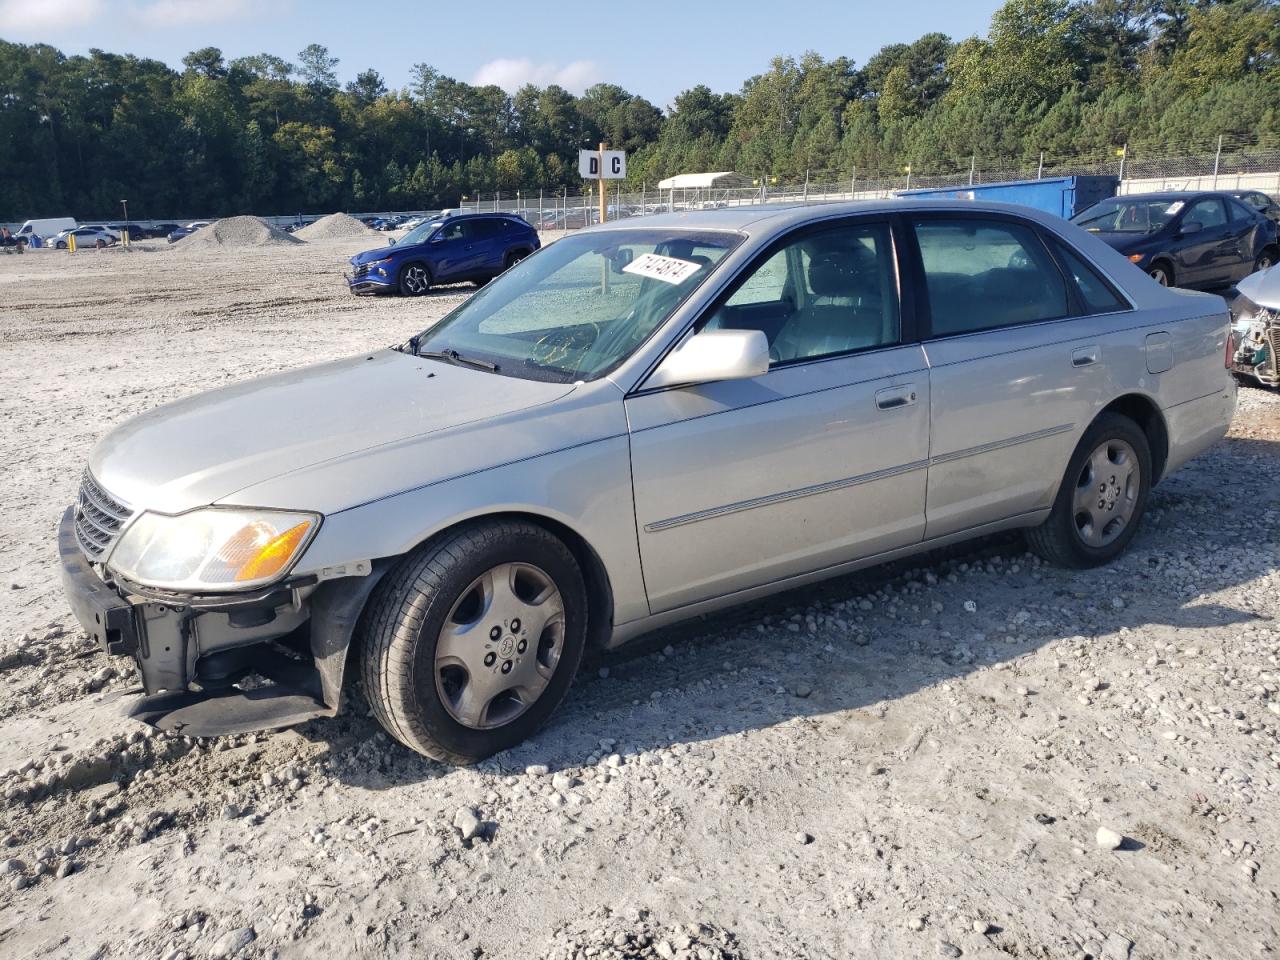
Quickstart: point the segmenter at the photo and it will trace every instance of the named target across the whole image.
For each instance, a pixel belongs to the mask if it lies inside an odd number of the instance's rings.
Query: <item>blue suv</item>
[[[537,231],[518,216],[503,214],[472,214],[429,221],[412,230],[394,245],[360,253],[349,259],[354,271],[346,278],[353,293],[364,294],[397,291],[406,296],[424,295],[433,285],[469,281],[484,282],[501,273],[540,247]]]

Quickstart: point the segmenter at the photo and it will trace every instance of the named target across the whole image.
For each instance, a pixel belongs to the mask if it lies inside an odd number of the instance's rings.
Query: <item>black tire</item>
[[[545,528],[523,521],[484,521],[463,526],[409,554],[376,590],[364,622],[361,652],[363,689],[377,719],[389,733],[409,748],[438,761],[454,764],[471,764],[526,740],[547,720],[566,695],[580,663],[585,645],[588,601],[582,574],[570,550]],[[548,684],[531,704],[507,723],[482,729],[461,724],[441,697],[442,672],[436,662],[437,645],[447,620],[479,576],[501,564],[531,564],[545,573],[560,593],[564,608],[562,645]],[[485,644],[490,635],[477,631],[475,643]]]
[[[1026,531],[1026,538],[1032,551],[1045,560],[1057,566],[1073,569],[1083,569],[1108,564],[1125,550],[1137,531],[1144,513],[1152,478],[1152,462],[1149,443],[1144,432],[1133,420],[1119,414],[1103,413],[1087,429],[1071,458],[1048,519],[1040,526]],[[1131,515],[1119,535],[1103,546],[1093,546],[1085,542],[1077,523],[1074,502],[1075,495],[1083,479],[1091,455],[1103,444],[1114,439],[1129,445],[1136,456],[1139,478]]]
[[[1168,261],[1163,259],[1154,261],[1147,273],[1158,283],[1163,286],[1175,286],[1175,277],[1172,264]]]
[[[102,249],[106,247],[107,243],[103,240],[99,238],[95,242],[95,247],[98,249]]]
[[[65,241],[60,241],[56,243],[56,249],[67,249],[68,245]]]
[[[1254,263],[1252,272],[1256,272],[1267,269],[1276,264],[1277,260],[1277,249],[1272,246],[1268,246],[1259,254]]]
[[[432,279],[430,271],[425,264],[418,262],[412,262],[404,265],[399,272],[398,281],[399,292],[405,296],[420,296],[429,292],[432,284]]]
[[[504,260],[503,272],[504,272],[517,264],[529,255],[528,251],[520,250],[508,252]]]

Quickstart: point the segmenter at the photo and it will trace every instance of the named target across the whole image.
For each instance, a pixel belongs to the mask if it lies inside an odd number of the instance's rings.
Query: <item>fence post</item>
[[[1223,136],[1220,134],[1217,141],[1217,147],[1215,155],[1213,175],[1213,184],[1212,189],[1217,190],[1218,186],[1218,180],[1221,154],[1222,150]]]
[[[1037,180],[1042,179],[1044,160],[1044,152],[1040,150],[1037,176]]]
[[[976,168],[976,154],[971,154],[971,166],[970,168],[968,185],[972,186],[974,184]]]
[[[1119,180],[1122,185],[1124,181],[1125,167],[1127,159],[1127,151],[1128,145],[1127,143],[1122,147],[1119,174]]]
[[[809,185],[809,171],[806,167],[803,194],[803,202],[808,203]]]
[[[851,200],[856,199],[856,165],[854,165],[852,169],[850,198]]]

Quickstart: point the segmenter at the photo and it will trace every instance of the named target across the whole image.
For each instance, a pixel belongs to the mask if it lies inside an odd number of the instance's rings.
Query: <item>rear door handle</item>
[[[917,392],[913,384],[883,388],[875,393],[875,399],[877,407],[882,410],[887,410],[914,404],[917,402]]]
[[[1083,367],[1097,363],[1100,357],[1100,348],[1097,344],[1084,347],[1077,348],[1072,351],[1071,360],[1073,367]]]

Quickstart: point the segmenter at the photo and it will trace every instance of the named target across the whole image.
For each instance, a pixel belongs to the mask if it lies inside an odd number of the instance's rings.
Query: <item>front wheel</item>
[[[1104,413],[1090,426],[1074,452],[1048,519],[1040,526],[1026,532],[1030,548],[1043,559],[1062,567],[1081,569],[1105,564],[1116,558],[1131,542],[1145,509],[1152,477],[1150,448],[1145,434],[1131,419],[1117,414]]]
[[[543,724],[565,696],[581,660],[586,638],[587,600],[582,574],[569,548],[544,528],[521,521],[495,521],[467,525],[408,556],[375,594],[365,630],[362,660],[364,689],[377,718],[388,731],[409,748],[445,763],[473,763],[525,740]]]
[[[1148,272],[1152,279],[1162,286],[1171,286],[1174,284],[1172,267],[1165,261],[1158,261],[1152,265]]]
[[[399,290],[402,295],[409,296],[419,296],[427,293],[431,286],[431,276],[426,266],[420,263],[410,263],[402,268],[399,275]]]

